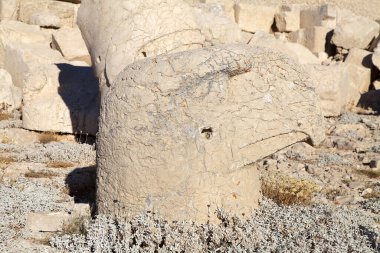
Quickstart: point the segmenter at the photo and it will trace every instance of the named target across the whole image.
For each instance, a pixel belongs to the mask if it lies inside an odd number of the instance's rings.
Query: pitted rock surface
[[[130,216],[149,209],[169,219],[192,219],[203,221],[208,220],[208,211],[219,207],[239,215],[246,213],[257,207],[260,185],[254,162],[294,143],[310,139],[314,143],[318,144],[323,138],[323,118],[317,105],[313,85],[301,67],[286,56],[273,50],[239,44],[207,48],[161,56],[133,63],[123,70],[113,84],[105,91],[102,102],[98,140],[98,206],[100,213],[109,213]]]

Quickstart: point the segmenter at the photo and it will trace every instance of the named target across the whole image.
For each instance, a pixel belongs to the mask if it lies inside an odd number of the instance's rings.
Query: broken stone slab
[[[312,82],[297,63],[278,51],[241,44],[218,46],[159,56],[136,62],[125,68],[109,88],[105,88],[102,103],[97,148],[98,166],[97,183],[98,209],[100,214],[112,214],[130,217],[145,211],[152,211],[170,220],[193,220],[200,221],[215,220],[214,210],[219,207],[231,214],[241,216],[257,208],[260,188],[259,176],[253,163],[294,143],[309,139],[316,145],[324,139],[323,121]]]
[[[64,212],[56,212],[54,213],[29,213],[27,217],[26,228],[28,231],[33,232],[57,232],[62,231],[64,223],[68,221],[70,216],[68,213]]]
[[[259,30],[262,30],[266,32],[270,32],[271,28],[274,23],[274,19],[275,15],[278,11],[278,6],[269,6],[259,5],[248,3],[238,3],[235,7],[235,15],[236,21],[241,29],[248,32],[255,32]]]
[[[10,113],[15,110],[21,108],[22,98],[22,90],[19,88],[13,85],[12,78],[10,74],[5,70],[4,69],[0,69],[0,113]]]
[[[33,25],[28,25],[21,22],[15,21],[1,21],[0,24],[0,67],[4,67],[5,58],[4,53],[6,45],[12,45],[16,43],[26,43],[24,44],[33,43],[39,43],[44,44],[48,47],[50,47],[51,37],[48,33],[42,31],[39,26]],[[10,58],[6,58],[7,60]]]
[[[379,35],[380,25],[376,22],[368,18],[360,16],[351,15],[349,16],[344,16],[339,22],[334,30],[334,34],[332,38],[332,42],[337,46],[347,49],[355,48],[366,49],[370,44],[375,37]]]
[[[91,65],[91,59],[87,48],[80,31],[79,28],[63,28],[54,32],[52,36],[52,48],[59,50],[66,60],[72,61],[75,60],[80,61],[84,61]]]
[[[180,0],[167,0],[147,1],[143,0],[129,1],[118,0],[114,1],[97,1],[82,1],[78,14],[78,23],[90,53],[95,70],[102,86],[112,84],[117,76],[124,67],[135,61],[165,53],[172,53],[194,49],[221,43],[239,42],[241,38],[239,27],[226,17],[204,18],[199,19],[199,10]]]

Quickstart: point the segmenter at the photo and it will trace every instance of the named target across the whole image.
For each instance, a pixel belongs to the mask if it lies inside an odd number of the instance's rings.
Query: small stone
[[[368,188],[364,190],[361,194],[361,196],[364,196],[372,193],[373,191],[373,189],[372,188]]]
[[[57,212],[53,213],[29,213],[27,217],[27,222],[26,227],[29,231],[34,232],[55,232],[62,231],[63,226],[65,222],[69,219],[70,214],[63,212]]]
[[[351,203],[354,199],[352,196],[339,196],[335,197],[334,203],[338,205],[342,205]]]

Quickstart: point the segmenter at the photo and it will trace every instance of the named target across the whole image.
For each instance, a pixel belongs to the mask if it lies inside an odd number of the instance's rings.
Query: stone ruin
[[[363,17],[331,4],[315,5],[268,3],[227,0],[162,0],[104,1],[94,0],[72,1],[34,0],[0,1],[0,61],[3,97],[2,101],[8,105],[1,110],[7,112],[22,109],[22,127],[29,130],[96,135],[98,131],[99,99],[102,103],[98,141],[98,206],[101,213],[129,215],[148,210],[157,212],[170,219],[192,218],[204,221],[215,208],[223,208],[238,214],[246,213],[256,207],[260,188],[254,162],[296,142],[307,141],[317,144],[323,139],[323,116],[336,117],[358,103],[362,94],[379,87],[380,43],[378,13],[373,11],[370,17]]]

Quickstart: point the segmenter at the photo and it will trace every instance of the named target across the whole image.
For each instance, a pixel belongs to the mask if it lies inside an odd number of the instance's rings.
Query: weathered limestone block
[[[0,113],[9,113],[16,109],[18,109],[21,107],[22,95],[22,90],[19,88],[14,86],[13,84],[11,75],[5,70],[4,69],[0,69]]]
[[[143,0],[125,1],[121,0],[107,1],[84,0],[80,6],[78,16],[78,23],[90,53],[96,72],[102,84],[111,84],[123,68],[134,61],[162,54],[189,50],[226,42],[237,42],[241,39],[239,27],[226,17],[220,22],[223,17],[207,18],[199,18],[199,9],[194,8],[180,0]],[[227,26],[226,21],[231,23]]]
[[[91,59],[87,48],[80,31],[79,28],[63,28],[54,32],[52,37],[53,41],[52,45],[55,49],[59,50],[66,60],[72,61],[73,60],[85,61],[91,65]]]
[[[60,28],[61,26],[61,21],[59,17],[54,14],[44,11],[40,11],[42,12],[37,12],[32,15],[30,20],[30,24],[37,25],[41,27],[50,28]]]
[[[4,57],[5,51],[5,47],[8,45],[12,45],[16,43],[40,43],[45,44],[48,48],[51,41],[50,35],[42,31],[41,31],[40,27],[33,25],[28,25],[21,22],[15,21],[1,21],[0,24],[0,67],[3,67],[5,59]],[[6,58],[7,60],[11,60],[10,58]]]
[[[76,21],[75,18],[75,5],[71,3],[67,2],[56,1],[48,0],[20,0],[19,9],[19,20],[25,23],[31,23],[33,15],[36,13],[44,12],[48,12],[57,16],[60,20],[61,25],[64,26],[71,27],[75,26]]]
[[[241,44],[218,46],[159,56],[136,62],[125,68],[110,87],[103,92],[97,148],[98,178],[98,209],[100,213],[124,216],[133,216],[144,211],[152,211],[170,220],[192,219],[203,222],[215,219],[213,210],[220,208],[237,215],[247,214],[257,207],[260,184],[254,162],[294,143],[309,139],[317,145],[323,138],[323,118],[317,104],[313,84],[299,65],[278,51]]]
[[[99,89],[97,80],[94,75],[91,67],[82,62],[63,62],[55,64],[41,64],[35,65],[25,78],[23,93],[23,108],[22,112],[23,124],[23,128],[31,130],[67,133],[79,133],[96,135],[97,131],[99,110]]]
[[[18,5],[20,0],[1,0],[0,3],[0,20],[16,20],[18,16]]]
[[[333,31],[329,28],[328,28],[321,26],[314,26],[312,27],[298,30],[289,34],[289,41],[296,43],[298,43],[306,47],[312,52],[317,55],[318,53],[328,51],[327,46],[329,45],[327,40],[329,32]]]
[[[11,75],[13,79],[14,85],[21,88],[25,87],[26,76],[33,72],[35,67],[41,64],[57,63],[63,61],[63,59],[61,55],[58,51],[51,49],[48,45],[39,43],[30,43],[26,44],[20,43],[8,43],[5,48],[4,56],[5,60],[4,67]],[[34,84],[39,86],[39,83]]]
[[[372,55],[369,51],[361,49],[356,48],[352,48],[349,52],[345,60],[345,64],[352,65],[356,66],[357,71],[352,71],[351,74],[355,80],[359,75],[362,76],[362,82],[356,82],[359,89],[361,93],[367,92],[369,87],[370,83],[376,79],[377,79],[379,72],[373,63],[371,59]],[[353,73],[357,72],[359,73]]]
[[[300,23],[301,28],[310,28],[314,26],[321,26],[332,29],[336,28],[338,15],[338,10],[335,5],[327,4],[329,5],[320,5],[314,6],[301,10]]]
[[[194,6],[204,5],[204,7],[208,7],[209,9],[213,9],[216,11],[220,12],[220,11],[215,9],[219,9],[219,5],[223,11],[223,15],[226,15],[230,20],[235,21],[235,5],[236,1],[234,0],[186,0],[184,1]]]
[[[26,228],[28,231],[33,232],[55,232],[62,231],[64,224],[65,223],[69,220],[70,216],[68,213],[64,212],[57,212],[53,213],[30,213],[27,215]]]
[[[274,17],[278,10],[278,6],[266,6],[247,3],[238,3],[235,8],[235,13],[236,21],[241,29],[245,31],[251,32],[255,32],[259,30],[262,30],[266,32],[270,32],[271,28],[274,23]]]
[[[258,31],[250,38],[249,45],[256,46],[271,48],[280,51],[300,64],[319,64],[320,62],[316,56],[312,54],[309,50],[302,45],[297,43],[293,43],[281,40],[282,39],[276,39],[273,35],[266,33],[262,31]]]
[[[348,68],[347,68],[341,64],[328,66],[318,65],[305,65],[306,70],[314,81],[316,81],[316,92],[320,100],[320,103],[324,116],[339,116],[343,112],[351,105],[358,101],[360,94],[357,89],[351,85],[347,85],[350,83]]]
[[[380,29],[380,25],[376,22],[370,19],[360,16],[350,15],[342,18],[339,22],[335,30],[332,38],[332,42],[337,46],[347,49],[356,48],[364,49],[368,47],[371,42],[379,33]]]
[[[278,31],[283,32],[289,32],[296,31],[300,29],[300,10],[299,6],[291,5],[283,5],[285,6],[281,6],[281,12],[276,14],[275,17],[275,21]]]

